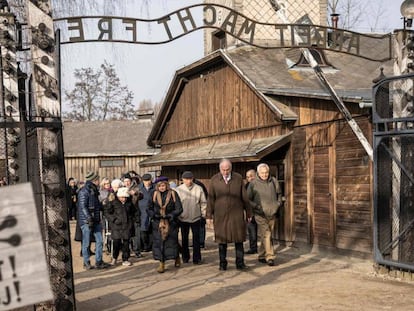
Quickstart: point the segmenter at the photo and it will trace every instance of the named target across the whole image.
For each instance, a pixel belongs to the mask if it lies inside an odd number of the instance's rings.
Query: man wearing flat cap
[[[94,234],[96,246],[95,256],[96,260],[96,268],[101,269],[105,268],[109,265],[103,262],[102,255],[103,248],[102,227],[100,216],[100,212],[102,211],[102,206],[98,198],[99,194],[98,186],[100,181],[98,173],[94,171],[89,171],[85,177],[85,184],[79,192],[78,195],[78,220],[82,233],[82,252],[84,269],[88,270],[93,268],[90,262],[90,254],[88,248],[90,241],[91,234]]]
[[[194,183],[194,174],[190,171],[185,171],[182,175],[183,184],[177,187],[176,190],[180,197],[183,209],[183,213],[179,217],[182,239],[182,258],[184,263],[188,263],[190,258],[189,247],[189,234],[190,228],[192,233],[193,253],[192,263],[197,265],[202,263],[200,247],[200,226],[201,218],[206,216],[207,201],[202,187]]]

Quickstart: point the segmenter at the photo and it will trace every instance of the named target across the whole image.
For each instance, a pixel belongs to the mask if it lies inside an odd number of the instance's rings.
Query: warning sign
[[[46,263],[45,251],[40,230],[31,183],[26,183],[12,186],[0,187],[0,310],[8,310],[53,299],[53,295],[51,290],[49,274]]]

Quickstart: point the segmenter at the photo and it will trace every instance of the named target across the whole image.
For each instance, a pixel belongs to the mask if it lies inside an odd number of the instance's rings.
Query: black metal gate
[[[375,260],[378,264],[399,269],[414,271],[414,104],[414,74],[385,78],[375,85],[373,91],[374,161],[374,250]]]
[[[47,108],[60,106],[56,80],[53,76],[55,71],[44,72],[42,66],[59,66],[58,49],[53,32],[46,34],[46,24],[42,23],[33,26],[29,25],[22,30],[22,25],[8,7],[2,4],[0,31],[0,175],[9,185],[25,182],[31,182],[33,188],[40,227],[46,251],[46,255],[54,298],[52,301],[42,302],[34,307],[38,310],[75,310],[75,305],[73,275],[69,228],[65,194],[65,177],[63,143],[62,126],[60,110]],[[26,11],[46,15],[49,19],[49,24],[53,23],[51,17],[36,6],[42,3],[27,1],[30,6]],[[41,50],[43,57],[36,57],[36,50]],[[27,74],[21,71],[20,64],[25,65]],[[33,38],[26,42],[21,38]],[[29,59],[25,64],[19,60]],[[29,54],[26,59],[24,53]],[[49,30],[53,28],[49,25]]]

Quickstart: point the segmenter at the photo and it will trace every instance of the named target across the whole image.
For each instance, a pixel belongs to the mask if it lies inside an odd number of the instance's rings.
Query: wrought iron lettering
[[[351,54],[364,58],[377,61],[383,61],[391,59],[391,34],[380,36],[368,35],[345,30],[311,24],[311,20],[300,24],[272,24],[255,21],[232,9],[218,4],[196,4],[175,11],[158,19],[143,19],[109,16],[83,16],[54,19],[57,26],[62,29],[62,44],[81,42],[95,42],[104,41],[140,44],[163,44],[177,39],[191,32],[201,29],[208,28],[219,29],[247,44],[258,47],[267,48],[312,47],[316,46],[323,49],[331,49],[339,52]],[[153,33],[158,37],[145,38],[145,32],[139,29],[145,29],[149,24],[154,29]],[[257,40],[255,35],[260,32],[268,34],[268,40]],[[200,21],[194,17],[196,9],[202,9],[203,17]],[[296,30],[302,40],[296,42],[294,34]],[[371,47],[377,45],[382,47],[373,51]],[[219,17],[220,13],[222,17],[220,25]]]

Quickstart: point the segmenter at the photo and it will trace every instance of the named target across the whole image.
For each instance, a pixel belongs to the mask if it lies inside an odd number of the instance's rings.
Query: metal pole
[[[354,119],[342,100],[338,95],[334,89],[326,78],[322,70],[308,48],[300,48],[302,53],[310,65],[313,69],[320,82],[324,88],[328,91],[338,108],[345,118],[347,122],[367,153],[371,161],[373,161],[373,149],[363,133],[361,129]],[[285,24],[289,24],[289,22],[281,9],[276,12]],[[294,35],[296,42],[300,43],[304,42],[298,34],[296,29],[294,27]]]

